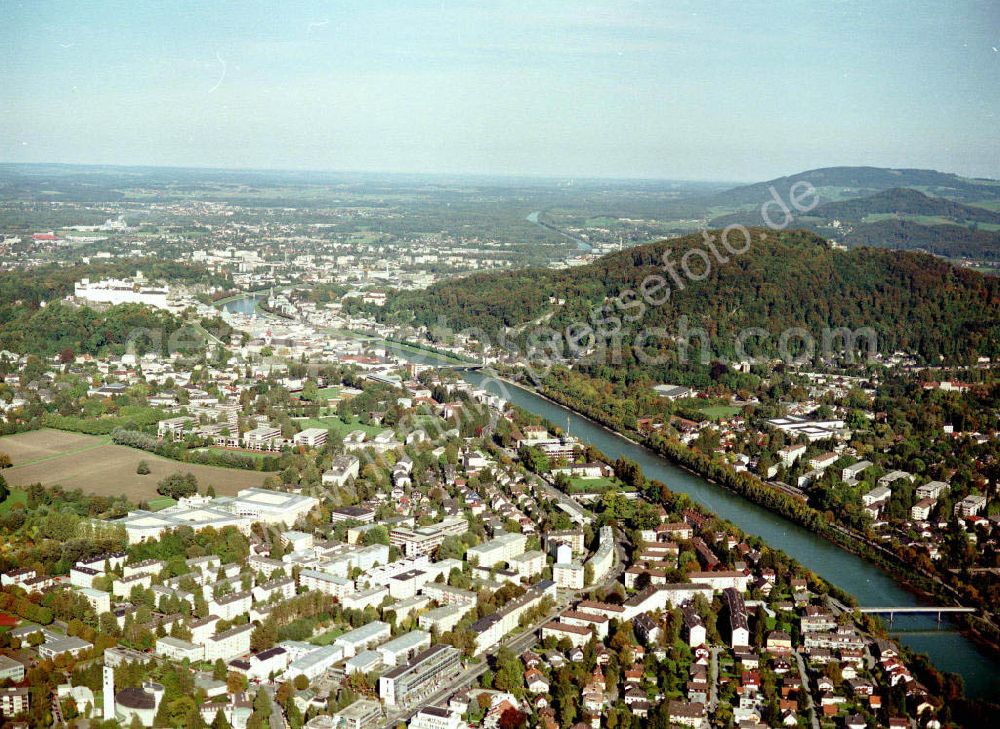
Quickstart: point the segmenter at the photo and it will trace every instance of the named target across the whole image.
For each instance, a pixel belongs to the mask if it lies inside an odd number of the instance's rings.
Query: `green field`
[[[712,420],[718,420],[732,417],[740,413],[741,409],[739,407],[724,405],[713,405],[700,408],[699,412],[703,413],[706,417]]]
[[[0,514],[3,514],[7,512],[14,506],[18,504],[25,505],[27,504],[27,492],[21,489],[10,489],[8,497],[0,504]]]
[[[150,511],[158,511],[167,508],[176,504],[176,500],[170,497],[163,496],[151,499],[147,502]]]
[[[625,486],[616,482],[613,479],[601,477],[603,478],[574,478],[570,480],[569,492],[573,494],[591,494],[602,493],[610,489],[628,490]]]
[[[329,417],[299,419],[295,420],[301,429],[316,428],[331,430],[341,436],[355,430],[362,430],[369,435],[374,435],[386,429],[381,426],[375,425],[366,425],[359,422],[355,419],[350,422],[346,422],[338,416],[327,416]]]
[[[325,646],[331,643],[345,631],[341,628],[333,628],[333,629],[314,637],[309,640],[310,643],[321,646]]]

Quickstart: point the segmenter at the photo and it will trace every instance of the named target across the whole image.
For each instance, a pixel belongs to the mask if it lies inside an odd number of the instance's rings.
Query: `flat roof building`
[[[461,671],[461,653],[455,648],[448,645],[438,644],[422,652],[406,663],[382,675],[379,680],[379,695],[387,707],[405,705],[430,692],[436,687],[443,685]]]
[[[334,645],[341,647],[345,657],[352,657],[360,651],[383,642],[391,637],[391,626],[387,623],[380,621],[373,621],[365,625],[341,635],[334,641]]]

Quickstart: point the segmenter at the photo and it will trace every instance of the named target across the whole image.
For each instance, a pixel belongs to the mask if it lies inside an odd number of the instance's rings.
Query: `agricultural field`
[[[84,435],[62,431],[44,429],[0,438],[0,451],[10,456],[14,466],[3,471],[8,484],[13,488],[39,483],[50,486],[58,484],[67,489],[78,488],[89,493],[105,496],[125,495],[134,502],[159,498],[156,489],[159,481],[174,472],[193,473],[203,489],[211,484],[219,495],[231,495],[243,488],[262,485],[266,473],[178,462],[135,449],[112,444],[109,437]],[[136,475],[136,468],[140,461],[145,461],[152,471],[147,475]]]

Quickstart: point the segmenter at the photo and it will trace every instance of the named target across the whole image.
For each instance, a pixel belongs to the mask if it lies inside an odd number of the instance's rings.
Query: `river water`
[[[895,582],[892,577],[875,566],[803,528],[701,477],[683,470],[660,456],[584,418],[529,391],[489,377],[478,371],[462,371],[463,377],[472,383],[504,397],[509,401],[560,426],[568,426],[571,434],[596,447],[612,459],[622,456],[638,463],[647,477],[665,482],[673,491],[685,493],[707,509],[786,553],[827,581],[854,595],[860,605],[872,607],[924,605],[920,599]],[[919,652],[926,653],[940,670],[962,675],[968,696],[994,699],[1000,692],[1000,661],[960,633],[949,619],[938,625],[934,616],[896,617],[891,629],[902,643]],[[399,356],[429,364],[442,364],[446,361],[429,352],[419,354],[397,349]],[[224,304],[226,310],[250,314],[256,309],[253,297]]]
[[[256,307],[260,300],[266,298],[266,294],[261,294],[258,296],[249,296],[232,300],[222,305],[223,309],[228,312],[250,315],[256,312],[261,313]]]
[[[656,454],[570,411],[528,391],[488,377],[477,371],[465,371],[462,375],[472,383],[503,396],[511,402],[560,426],[568,425],[571,434],[594,446],[613,459],[623,456],[638,463],[647,477],[665,482],[673,491],[686,493],[709,510],[786,553],[825,579],[855,596],[861,606],[917,606],[923,604],[918,597],[905,590],[882,570],[805,529],[703,478],[682,469]],[[896,618],[891,628],[902,643],[917,651],[928,654],[939,669],[959,674],[964,678],[968,696],[995,698],[1000,690],[1000,661],[958,632],[950,620],[938,625],[934,616],[908,616]]]

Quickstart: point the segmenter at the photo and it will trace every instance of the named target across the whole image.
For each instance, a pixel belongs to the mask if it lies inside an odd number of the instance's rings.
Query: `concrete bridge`
[[[935,614],[937,622],[941,622],[942,614],[969,614],[977,612],[975,608],[967,607],[945,606],[890,606],[886,607],[862,607],[857,610],[863,614],[888,614],[890,623],[893,621],[896,614]]]

